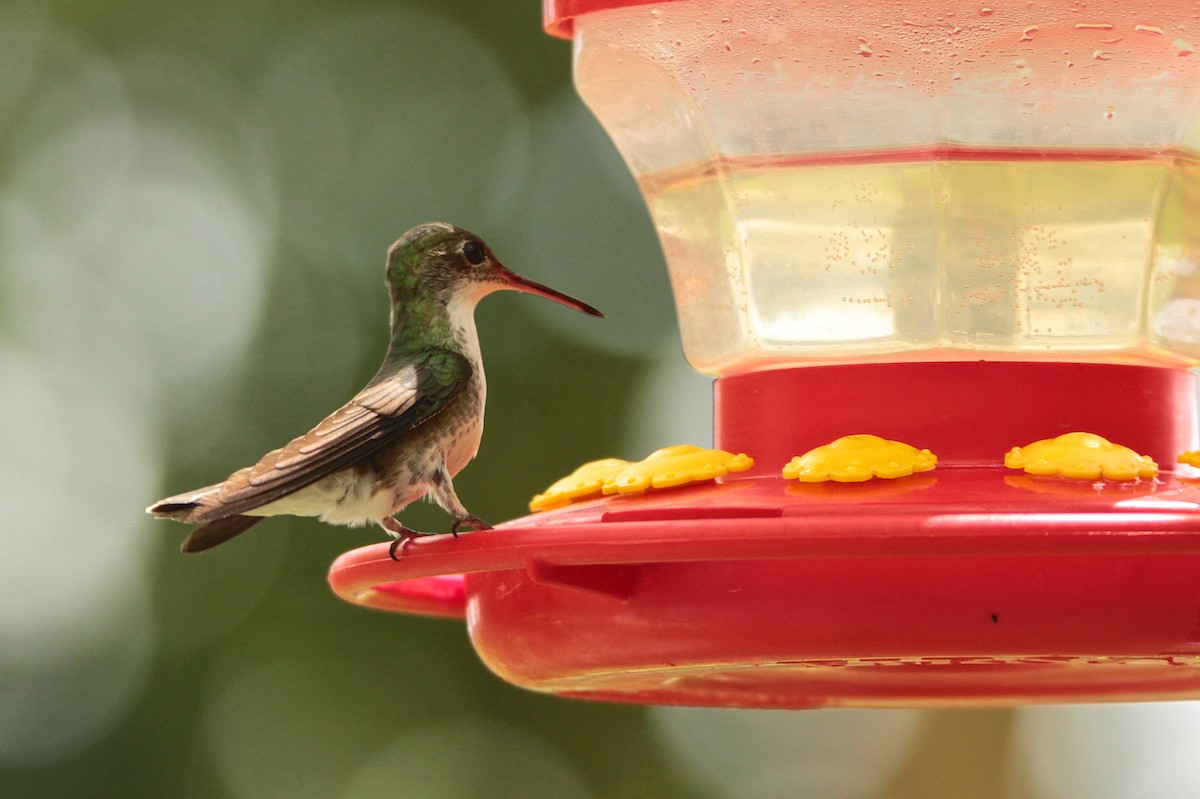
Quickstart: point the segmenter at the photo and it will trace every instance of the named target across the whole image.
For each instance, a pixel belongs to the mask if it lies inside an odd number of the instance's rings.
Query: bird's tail
[[[212,548],[236,536],[261,521],[263,517],[255,517],[240,515],[229,515],[209,521],[215,506],[209,495],[220,489],[222,484],[211,486],[160,500],[147,508],[147,512],[158,518],[164,518],[187,523],[201,522],[200,526],[191,532],[180,549],[185,553],[196,553]]]
[[[181,547],[181,551],[188,554],[200,552],[209,549],[227,541],[243,532],[263,520],[264,517],[255,517],[240,515],[234,515],[203,524],[192,531]]]

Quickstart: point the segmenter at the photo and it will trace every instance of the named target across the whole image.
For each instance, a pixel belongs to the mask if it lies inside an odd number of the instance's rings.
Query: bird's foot
[[[397,520],[389,516],[384,518],[379,522],[394,539],[389,546],[389,555],[392,560],[398,561],[397,551],[411,538],[430,534],[416,531],[406,527]]]
[[[450,531],[457,539],[461,527],[464,526],[471,530],[477,531],[495,529],[490,524],[478,517],[473,515],[467,515],[466,517],[456,517]]]

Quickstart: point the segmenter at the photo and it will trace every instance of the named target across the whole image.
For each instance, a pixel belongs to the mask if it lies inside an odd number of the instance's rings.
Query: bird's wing
[[[406,357],[402,365],[390,364],[348,403],[325,419],[313,430],[265,456],[256,465],[232,474],[217,491],[205,496],[202,506],[188,521],[206,522],[245,512],[300,490],[339,470],[364,459],[440,413],[464,390],[472,374],[471,364],[464,356],[448,350],[433,348]]]

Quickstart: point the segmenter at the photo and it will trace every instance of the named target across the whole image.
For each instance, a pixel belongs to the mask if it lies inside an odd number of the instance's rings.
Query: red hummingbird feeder
[[[396,563],[383,543],[351,551],[334,562],[329,578],[337,594],[362,606],[464,619],[479,656],[498,675],[520,686],[564,696],[631,702],[746,707],[1010,705],[1020,703],[1200,698],[1200,478],[1192,477],[1198,436],[1194,366],[1200,362],[1200,134],[1200,25],[1191,2],[1130,3],[810,2],[546,0],[546,29],[573,42],[576,88],[612,137],[641,186],[667,256],[687,360],[715,378],[715,448],[752,458],[753,467],[681,485],[625,492],[616,482],[484,533],[409,541]],[[865,442],[892,447],[879,456],[858,448]]]

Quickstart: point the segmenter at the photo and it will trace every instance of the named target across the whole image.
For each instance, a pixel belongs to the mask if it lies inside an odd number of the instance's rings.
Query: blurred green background
[[[477,662],[461,624],[366,611],[335,599],[324,581],[330,562],[342,551],[379,540],[381,534],[280,517],[204,557],[178,555],[185,527],[148,519],[141,509],[160,496],[212,482],[311,426],[372,376],[387,343],[384,251],[406,228],[426,220],[448,220],[482,234],[510,268],[600,306],[609,319],[598,321],[535,298],[506,293],[482,303],[478,316],[490,386],[487,428],[480,457],[455,482],[468,508],[493,522],[521,515],[530,496],[583,461],[606,456],[637,458],[664,444],[709,441],[709,382],[687,370],[680,354],[667,277],[649,219],[618,156],[571,90],[569,44],[543,35],[538,0],[373,2],[231,0],[189,5],[110,0],[45,3],[0,1],[0,678],[0,797],[211,797],[215,799],[426,797],[820,797],[1057,795],[1034,776],[1006,777],[1013,747],[1063,739],[1056,726],[1012,726],[1013,713],[838,712],[758,713],[651,709],[572,702],[535,695],[502,683]],[[445,530],[448,518],[424,504],[402,516],[416,529]]]

